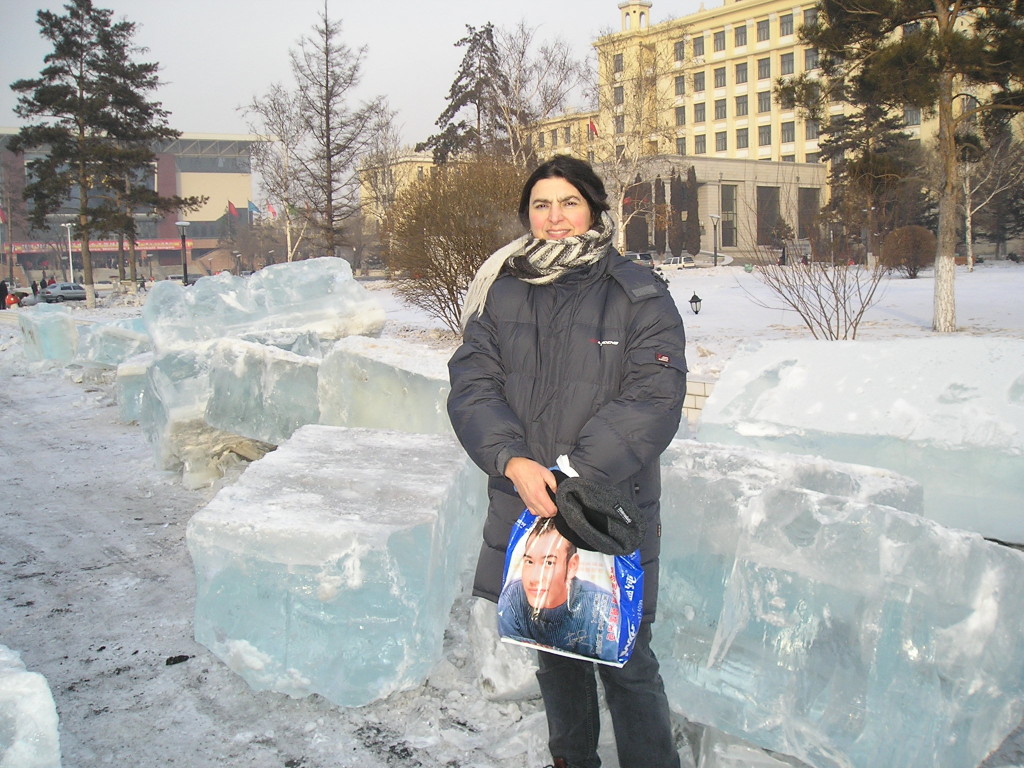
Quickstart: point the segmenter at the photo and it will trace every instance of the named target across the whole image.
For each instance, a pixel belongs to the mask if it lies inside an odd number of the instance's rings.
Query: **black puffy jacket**
[[[509,459],[522,455],[550,467],[562,453],[583,478],[616,485],[630,494],[647,517],[647,536],[640,552],[645,571],[644,615],[648,619],[655,617],[660,543],[660,455],[677,432],[686,387],[685,342],[682,320],[666,285],[646,267],[629,262],[612,249],[592,266],[571,272],[551,285],[535,286],[503,274],[493,282],[483,312],[467,324],[463,343],[449,361],[451,388],[447,408],[456,434],[472,460],[489,475],[489,506],[473,593],[497,602],[510,529],[525,507],[503,472]]]

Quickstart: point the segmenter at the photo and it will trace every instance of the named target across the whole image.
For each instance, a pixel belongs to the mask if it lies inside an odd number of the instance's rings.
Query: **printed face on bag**
[[[525,548],[522,566],[522,581],[528,602],[533,609],[547,609],[559,606],[567,602],[571,580],[576,576],[579,563],[579,556],[574,547],[552,527],[538,534],[531,532]]]
[[[531,191],[529,209],[531,232],[535,238],[546,240],[557,240],[583,234],[589,230],[593,222],[593,215],[586,201],[574,185],[562,178],[555,177],[537,180]]]

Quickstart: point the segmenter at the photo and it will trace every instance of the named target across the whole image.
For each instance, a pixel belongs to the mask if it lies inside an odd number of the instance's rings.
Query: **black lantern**
[[[694,293],[689,301],[689,303],[694,314],[699,314],[701,306],[701,300],[699,296],[694,292]]]

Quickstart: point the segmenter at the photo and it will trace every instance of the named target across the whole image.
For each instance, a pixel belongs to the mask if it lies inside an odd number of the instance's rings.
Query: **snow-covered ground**
[[[235,766],[313,768],[324,766],[423,766],[427,768],[539,766],[547,764],[544,717],[537,700],[490,702],[476,686],[476,661],[468,637],[472,599],[457,603],[446,639],[446,658],[423,687],[359,709],[343,710],[316,696],[298,701],[276,693],[255,692],[192,639],[193,573],[184,542],[185,523],[218,489],[184,490],[174,475],[156,470],[139,428],[119,422],[111,392],[105,383],[75,381],[72,371],[23,360],[16,322],[18,310],[0,312],[0,575],[5,590],[0,605],[0,644],[19,652],[28,669],[46,676],[58,708],[64,768],[100,766]],[[758,306],[750,296],[774,304],[761,283],[738,267],[671,271],[667,274],[687,324],[691,372],[714,380],[740,345],[750,340],[809,336],[792,312]],[[957,316],[962,334],[1024,337],[1024,266],[997,262],[957,273]],[[933,280],[927,272],[919,280],[887,279],[880,301],[866,315],[860,338],[931,336]],[[419,340],[426,354],[446,357],[456,340],[422,313],[401,304],[386,281],[365,283],[385,304],[388,320],[384,335]],[[984,764],[988,768],[1024,763],[1024,735],[1018,732]],[[105,308],[68,307],[83,318],[128,316],[139,307],[111,301]],[[694,292],[703,300],[700,315],[693,315],[686,303]],[[615,766],[613,750],[605,749],[606,765]]]

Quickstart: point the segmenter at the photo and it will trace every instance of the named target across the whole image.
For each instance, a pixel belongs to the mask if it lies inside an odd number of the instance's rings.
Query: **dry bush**
[[[936,256],[937,239],[931,231],[922,226],[910,225],[892,231],[885,238],[880,259],[882,265],[887,269],[897,271],[912,279],[917,277],[920,269],[933,264]]]

